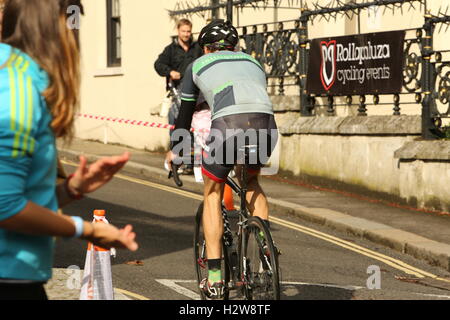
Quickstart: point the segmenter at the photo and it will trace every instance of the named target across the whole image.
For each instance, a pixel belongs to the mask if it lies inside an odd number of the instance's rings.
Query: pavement
[[[310,222],[359,237],[426,261],[430,264],[450,271],[450,213],[430,211],[403,206],[398,204],[324,187],[309,185],[287,174],[280,174],[276,176],[263,176],[260,183],[267,194],[271,212],[293,215]],[[69,146],[58,140],[58,148],[61,159],[77,163],[80,154],[85,155],[90,162],[105,156],[117,155],[127,151],[131,152],[131,159],[121,172],[130,174],[171,186],[175,186],[172,180],[167,179],[168,172],[163,169],[164,154],[133,149],[118,145],[104,144],[98,142],[74,139]],[[56,270],[55,276],[47,286],[47,291],[50,299],[63,299],[65,293],[58,294],[58,290],[63,291],[61,284],[66,282],[64,271]],[[183,189],[199,193],[202,191],[202,184],[196,183],[193,176],[181,176],[184,183]],[[116,299],[131,299],[117,291]]]
[[[81,288],[80,281],[83,275],[83,270],[65,269],[58,268],[54,268],[53,271],[52,279],[45,285],[45,289],[49,300],[79,300]],[[119,291],[119,289],[114,289],[114,300],[132,300],[132,298],[126,295]]]

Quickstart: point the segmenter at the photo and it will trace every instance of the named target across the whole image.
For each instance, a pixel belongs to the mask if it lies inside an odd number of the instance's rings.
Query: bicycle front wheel
[[[196,216],[196,219],[194,235],[194,248],[195,270],[197,277],[197,282],[201,299],[206,300],[207,299],[204,293],[200,288],[200,284],[202,280],[208,277],[208,270],[206,250],[206,242],[204,237],[202,221],[203,213],[203,209],[204,203],[202,202],[198,208]],[[228,286],[230,279],[230,273],[227,254],[226,253],[226,248],[224,244],[222,244],[222,249],[223,255],[222,257],[223,261],[221,270],[224,278],[225,289],[224,294],[224,300],[229,300],[229,293]]]
[[[270,231],[264,223],[259,217],[251,217],[248,221],[243,236],[243,243],[241,255],[241,267],[244,284],[245,297],[249,300],[280,300],[280,295],[279,270],[278,263],[278,254],[275,249]]]

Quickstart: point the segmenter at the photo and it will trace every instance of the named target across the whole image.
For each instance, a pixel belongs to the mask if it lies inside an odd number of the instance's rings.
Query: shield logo
[[[320,46],[322,59],[320,71],[320,75],[323,86],[327,92],[334,84],[336,77],[336,57],[337,53],[336,46],[336,39],[328,42],[322,41]]]

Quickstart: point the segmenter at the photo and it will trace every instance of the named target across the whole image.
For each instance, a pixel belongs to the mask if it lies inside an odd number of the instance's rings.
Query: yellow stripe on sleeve
[[[13,158],[17,157],[19,152],[20,140],[22,134],[24,130],[25,114],[25,95],[24,80],[24,76],[22,72],[18,72],[18,76],[19,80],[18,79],[19,87],[19,128],[16,130],[14,139],[13,150]]]
[[[10,129],[15,132],[16,120],[16,84],[15,73],[12,67],[10,65],[8,68],[9,79],[10,95],[10,108],[11,114],[10,119],[11,117],[10,124]]]
[[[11,131],[16,132],[14,140],[12,155],[13,158],[17,157],[18,155],[16,143],[17,137],[16,125],[17,113],[17,101],[16,76],[14,68],[12,67],[12,63],[10,63],[8,69],[9,78],[10,86],[10,127]]]
[[[26,80],[27,102],[27,109],[26,107],[27,114],[27,118],[26,131],[24,139],[24,145],[22,153],[24,155],[27,150],[31,153],[32,153],[31,148],[32,140],[30,136],[31,129],[32,125],[33,113],[33,100],[32,81],[30,76],[27,76]],[[28,143],[30,143],[29,147]]]

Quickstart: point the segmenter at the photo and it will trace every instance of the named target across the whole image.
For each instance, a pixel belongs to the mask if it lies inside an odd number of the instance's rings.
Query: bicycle
[[[174,120],[178,117],[181,104],[181,93],[175,85],[173,80],[169,80],[168,85],[168,89],[167,98],[171,99],[171,106],[169,110],[169,117],[172,116]],[[176,165],[172,164],[173,168],[177,169],[169,172],[168,179],[174,178],[176,185],[181,188],[183,186],[183,182],[179,177],[180,174],[192,174],[192,167],[191,169],[187,166],[183,164],[186,161],[183,161],[182,164]],[[189,158],[191,162],[189,163],[193,163],[194,157],[194,151],[192,147],[191,154],[186,156],[186,160]],[[191,132],[191,138],[193,141],[193,136]]]
[[[239,294],[249,300],[280,300],[280,273],[278,259],[279,252],[274,245],[270,230],[259,217],[250,216],[246,205],[247,183],[247,165],[250,153],[258,152],[257,146],[247,145],[238,151],[244,152],[243,170],[241,170],[242,186],[240,187],[232,178],[228,177],[226,182],[240,198],[240,207],[237,211],[237,231],[235,236],[231,229],[229,212],[222,205],[222,214],[224,225],[224,233],[222,238],[223,258],[222,272],[225,284],[224,301],[229,299],[230,290],[237,290]],[[194,237],[194,253],[196,274],[199,287],[202,279],[206,278],[208,273],[206,253],[206,245],[203,235],[202,225],[203,207],[203,201],[197,209]],[[206,300],[206,296],[200,288],[200,295],[202,300]]]
[[[183,182],[179,176],[183,173],[179,170],[183,165],[183,158],[182,157],[181,163],[177,164],[173,162],[171,162],[171,169],[169,169],[168,165],[166,168],[169,170],[168,179],[172,179],[173,178],[176,185],[181,188],[183,186]],[[192,150],[190,155],[184,159],[185,160],[189,159],[193,164],[194,162],[194,151]]]

